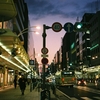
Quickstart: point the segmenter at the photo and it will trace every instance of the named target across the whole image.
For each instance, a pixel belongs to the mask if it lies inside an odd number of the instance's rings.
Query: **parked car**
[[[82,77],[81,79],[77,79],[76,82],[77,85],[86,85],[87,84],[86,79],[85,81]]]

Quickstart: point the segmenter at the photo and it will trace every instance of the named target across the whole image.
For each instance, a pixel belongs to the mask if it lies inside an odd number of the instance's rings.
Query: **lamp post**
[[[38,26],[32,26],[24,29],[17,35],[17,38],[15,38],[15,40],[12,51],[11,54],[12,52],[12,56],[17,56],[15,55],[20,54],[21,49],[20,48],[21,46],[18,47],[19,42],[18,44],[17,42],[19,41],[16,39],[19,38],[20,35],[27,33],[27,32],[29,28],[33,28],[40,29],[40,27]],[[39,34],[35,31],[31,31],[34,32],[37,34]],[[23,43],[21,40],[21,45]]]
[[[21,31],[19,31],[21,32],[17,35],[19,39],[20,35],[27,33],[29,28],[33,28],[40,29],[40,27],[38,26],[32,26],[27,28],[26,28]],[[28,32],[33,32],[37,34],[40,34],[36,31],[30,31]],[[24,41],[23,40],[23,42],[24,42]]]
[[[51,28],[56,32],[57,32],[61,31],[62,27],[62,25],[61,24],[57,22],[58,23],[55,23],[51,26],[53,27],[47,26],[44,24],[43,27],[43,35],[42,33],[43,41],[43,48],[46,48],[46,35],[47,37],[46,33],[46,29],[50,29]],[[45,64],[43,64],[43,90],[45,90]]]
[[[46,35],[47,37],[46,33],[46,29],[52,28],[48,26],[47,27],[44,23],[43,28],[43,35],[42,33],[43,41],[43,48],[46,48]],[[45,64],[43,64],[43,90],[45,90]]]
[[[33,26],[26,28],[21,31],[18,35],[18,37],[23,34],[26,33],[29,28],[33,28],[40,29],[40,27],[38,26]],[[36,31],[32,31],[30,32],[35,32],[38,33]]]
[[[46,37],[47,35],[46,35],[46,29],[49,29],[52,28],[55,32],[58,32],[61,31],[62,28],[62,25],[59,22],[57,22],[53,24],[52,27],[49,26],[47,26],[45,24],[43,25],[43,34],[42,34],[42,37],[43,37],[43,47],[41,51],[43,54],[46,54],[48,52],[48,49],[46,48]],[[43,65],[43,87],[42,87],[43,91],[41,92],[41,100],[45,100],[46,97],[48,100],[50,100],[50,91],[49,90],[47,91],[47,90],[45,90],[45,65],[48,63],[48,59],[46,59],[46,57],[43,57],[43,59],[41,61]],[[53,90],[53,93],[55,89]],[[46,53],[44,51],[46,51]],[[47,96],[46,94],[48,94]],[[45,50],[43,51],[43,50]],[[45,48],[46,48],[46,49]]]
[[[29,60],[30,69],[32,69],[30,71],[31,75],[30,73],[31,81],[30,88],[30,92],[32,92],[33,86],[32,77],[33,79],[33,68],[35,64],[34,63],[35,58],[36,57],[32,57],[34,58],[34,60]],[[26,28],[21,31],[20,32],[17,36],[19,37],[24,34],[28,32],[35,32],[37,35],[37,32],[35,31],[31,31],[27,29],[33,28],[40,29],[40,27],[38,26],[32,26],[27,28]],[[30,56],[29,57],[33,56],[34,56],[34,52],[33,50],[33,54]]]

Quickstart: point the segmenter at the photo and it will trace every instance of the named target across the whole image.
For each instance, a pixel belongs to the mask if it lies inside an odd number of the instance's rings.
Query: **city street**
[[[100,100],[100,90],[96,89],[95,87],[91,85],[91,86],[86,87],[88,86],[74,86],[73,88],[63,87],[59,87],[59,90],[63,92],[66,96],[70,98],[70,100]]]
[[[16,89],[15,90],[14,86],[11,86],[7,88],[7,87],[4,89],[0,89],[0,100],[44,100],[42,96],[41,98],[41,91],[37,91],[39,90],[36,88],[34,90],[33,89],[31,93],[30,90],[30,86],[27,85],[24,95],[22,95],[20,89],[18,85]],[[61,92],[57,90],[56,93],[56,95],[53,94],[52,91],[51,89],[50,92],[50,100],[70,100],[64,96]],[[49,100],[49,99],[45,99],[48,100]]]
[[[0,0],[0,100],[100,100],[100,0],[52,0],[36,0]]]

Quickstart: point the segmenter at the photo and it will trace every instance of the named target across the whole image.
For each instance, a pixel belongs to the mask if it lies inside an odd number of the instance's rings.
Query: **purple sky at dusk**
[[[65,23],[70,22],[74,24],[76,21],[77,17],[79,18],[79,22],[84,14],[85,13],[92,13],[96,12],[97,9],[100,9],[99,7],[100,5],[100,0],[26,0],[24,1],[27,3],[29,14],[29,18],[31,26],[40,26],[41,28],[38,32],[41,34],[37,35],[33,34],[34,40],[34,42],[35,52],[40,54],[40,57],[38,57],[38,61],[41,62],[41,50],[43,46],[43,40],[42,36],[43,30],[43,24],[44,24],[51,27],[54,22],[58,22],[62,24],[63,27]],[[59,32],[55,32],[51,29],[47,29],[49,30],[46,30],[47,37],[46,38],[46,47],[47,47],[49,51],[48,54],[48,59],[50,64],[53,59],[55,54],[59,49],[61,45],[61,37],[63,37],[65,33],[64,29],[63,29]],[[98,3],[96,2],[98,1]]]

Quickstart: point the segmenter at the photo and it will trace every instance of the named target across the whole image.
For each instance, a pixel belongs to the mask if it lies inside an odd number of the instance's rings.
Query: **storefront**
[[[4,87],[9,85],[13,85],[14,75],[14,71],[4,66],[0,66],[0,88],[4,88]]]

